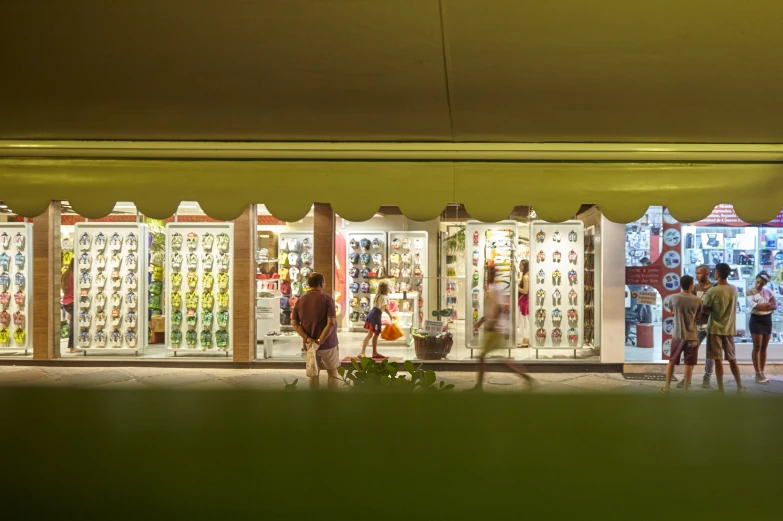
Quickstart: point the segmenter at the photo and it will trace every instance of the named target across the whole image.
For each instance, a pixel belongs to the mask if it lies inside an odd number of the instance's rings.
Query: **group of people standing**
[[[669,392],[675,367],[684,359],[685,376],[678,386],[689,390],[694,366],[698,363],[698,351],[702,341],[707,340],[707,357],[702,387],[711,388],[711,375],[715,372],[719,392],[724,392],[724,375],[723,360],[728,361],[737,386],[737,393],[744,393],[748,389],[742,385],[740,371],[736,359],[735,337],[738,289],[727,281],[732,273],[729,264],[719,263],[715,269],[716,283],[711,283],[709,266],[700,265],[696,271],[696,282],[690,275],[683,276],[680,282],[681,292],[671,297],[668,306],[674,316],[674,326],[671,353],[663,392]],[[754,288],[748,291],[748,302],[751,314],[749,327],[753,342],[752,359],[756,373],[755,380],[759,385],[769,383],[764,373],[767,355],[767,348],[772,332],[772,312],[776,310],[776,301],[774,295],[766,286],[771,280],[767,272],[762,271],[756,276]]]

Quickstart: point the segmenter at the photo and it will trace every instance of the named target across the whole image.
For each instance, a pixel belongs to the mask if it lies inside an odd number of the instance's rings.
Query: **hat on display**
[[[375,264],[381,264],[383,260],[383,257],[381,253],[375,253],[372,255],[372,259]]]
[[[412,257],[410,253],[404,253],[402,257],[402,263],[405,264],[411,264],[412,262]]]
[[[403,237],[402,244],[403,250],[409,250],[411,242],[409,238],[405,237],[404,239]]]
[[[375,238],[372,242],[372,247],[377,249],[381,247],[379,239]]]
[[[405,278],[409,278],[411,275],[411,270],[408,268],[403,268],[402,271],[402,277]]]
[[[368,253],[362,253],[360,257],[361,262],[364,266],[365,265],[369,264],[371,260],[371,255]]]
[[[297,297],[302,294],[301,293],[301,285],[298,281],[294,281],[291,285],[291,291],[292,295]]]
[[[367,282],[363,282],[360,287],[361,291],[365,293],[368,293],[370,288],[369,284]]]
[[[369,270],[365,268],[361,270],[361,277],[366,279],[369,278]]]
[[[312,269],[306,266],[300,269],[300,274],[302,278],[306,280],[310,275],[312,273]]]
[[[349,270],[349,274],[351,278],[358,278],[360,274],[360,272],[358,268],[354,267]]]
[[[364,238],[362,239],[361,239],[360,243],[362,250],[366,252],[367,251],[371,248],[371,243],[368,239]]]
[[[281,279],[280,274],[276,272],[270,275],[270,279]]]
[[[366,322],[368,315],[367,313],[360,313],[359,316],[359,322]]]
[[[394,238],[391,243],[391,247],[394,249],[400,249],[401,245],[400,239],[398,238]]]
[[[360,307],[361,309],[365,309],[369,308],[369,299],[366,297],[362,297],[360,301]]]
[[[350,307],[352,308],[356,308],[358,307],[360,302],[359,298],[355,297],[353,297],[350,302]]]
[[[422,239],[418,238],[414,240],[414,248],[418,250],[421,250],[423,245]]]
[[[417,264],[414,268],[413,272],[414,276],[419,277],[423,276],[422,275],[422,270],[420,266],[418,265]]]
[[[288,254],[288,261],[291,266],[295,266],[298,265],[299,258],[299,254],[294,252],[292,252]]]
[[[390,255],[389,260],[392,264],[399,264],[401,260],[401,258],[400,254],[395,252]]]
[[[280,272],[279,272],[281,279],[285,280],[289,280],[289,272],[290,274],[289,268],[281,268]]]
[[[395,278],[400,277],[400,269],[395,267],[390,270],[390,275]]]
[[[313,256],[310,252],[305,252],[301,254],[301,259],[303,263],[307,265],[311,264],[313,260]]]
[[[289,252],[297,252],[301,251],[301,243],[299,239],[295,238],[292,238],[287,240],[287,248]]]
[[[358,322],[359,320],[359,315],[358,311],[355,311],[351,313],[350,318],[351,322]]]
[[[356,249],[358,249],[360,245],[357,239],[353,238],[350,240],[350,244],[351,248]]]
[[[281,266],[286,265],[288,265],[288,254],[285,252],[281,252],[279,255],[279,262]]]
[[[355,265],[359,263],[360,259],[360,255],[357,253],[352,253],[349,255],[349,259],[351,263]]]
[[[300,270],[296,267],[291,267],[289,271],[289,277],[292,281],[298,279],[300,272]]]
[[[302,244],[303,248],[308,249],[310,249],[312,246],[311,240],[309,238],[305,238],[304,240],[303,238]]]
[[[360,288],[360,287],[359,283],[355,282],[354,282],[349,285],[349,288],[352,293],[358,293]]]

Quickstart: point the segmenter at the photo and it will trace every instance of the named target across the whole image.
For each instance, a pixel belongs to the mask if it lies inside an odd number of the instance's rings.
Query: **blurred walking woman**
[[[69,336],[67,353],[75,353],[80,352],[74,346],[75,325],[74,308],[74,261],[72,258],[61,278],[61,286],[63,294],[62,307],[69,315]]]
[[[761,271],[756,278],[754,288],[748,292],[748,302],[751,309],[751,315],[749,326],[753,342],[752,359],[756,374],[755,379],[758,384],[769,384],[764,374],[767,356],[767,349],[772,332],[772,314],[777,308],[774,293],[765,286],[771,281],[767,271]]]
[[[526,260],[521,260],[519,267],[520,273],[518,287],[518,303],[520,314],[523,316],[520,324],[523,340],[517,347],[529,347],[528,319],[529,311],[529,262]]]

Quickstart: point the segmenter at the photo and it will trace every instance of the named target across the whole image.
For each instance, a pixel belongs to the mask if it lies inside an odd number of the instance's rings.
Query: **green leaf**
[[[374,365],[374,361],[370,358],[362,358],[361,363],[362,367],[366,370],[367,370],[367,368],[373,365]]]
[[[405,360],[404,365],[405,369],[412,375],[414,374],[415,370],[414,364],[409,360]]]
[[[435,372],[431,370],[429,370],[424,373],[424,380],[427,385],[433,385],[436,381],[437,378]]]
[[[341,366],[337,369],[339,375],[342,377],[344,376],[345,372],[345,368]]]
[[[394,365],[389,364],[386,368],[387,373],[392,377],[396,376],[398,371],[397,367],[393,366]]]
[[[358,371],[362,369],[361,368],[357,362],[357,361],[352,359],[351,362],[352,366]]]
[[[440,381],[439,386],[440,389],[442,390],[445,385],[445,382],[444,381]]]
[[[443,393],[444,392],[450,391],[455,388],[455,385],[453,384],[449,384],[442,388]]]

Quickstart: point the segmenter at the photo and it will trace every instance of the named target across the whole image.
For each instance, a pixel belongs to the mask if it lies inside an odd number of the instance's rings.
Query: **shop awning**
[[[293,222],[305,216],[313,203],[330,203],[339,216],[354,222],[368,220],[382,205],[396,205],[410,219],[424,221],[437,218],[449,203],[463,203],[472,217],[486,222],[506,219],[516,205],[531,205],[540,218],[554,222],[571,218],[582,204],[597,204],[608,219],[618,222],[631,222],[641,217],[650,205],[665,205],[680,222],[694,222],[706,217],[717,204],[732,204],[741,220],[757,224],[773,220],[783,206],[783,163],[740,164],[734,163],[615,163],[332,161],[305,161],[6,159],[0,161],[0,197],[14,212],[30,218],[42,213],[50,200],[68,200],[76,212],[91,219],[108,215],[117,201],[133,201],[143,214],[156,218],[171,217],[180,201],[197,201],[210,217],[228,220],[236,218],[248,204],[263,203],[276,218]]]

